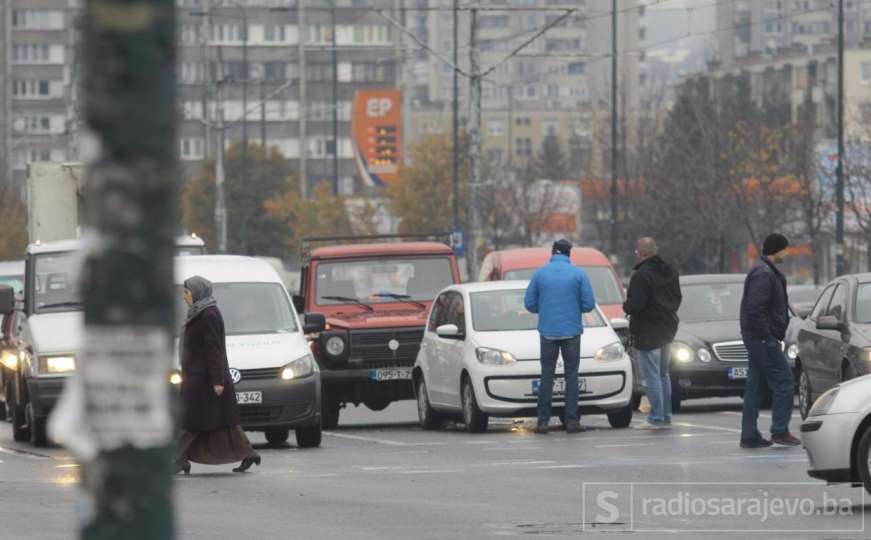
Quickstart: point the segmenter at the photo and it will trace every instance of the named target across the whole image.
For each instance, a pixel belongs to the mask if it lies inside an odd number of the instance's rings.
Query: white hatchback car
[[[871,375],[843,382],[821,395],[814,403],[801,427],[802,442],[810,461],[809,476],[832,483],[851,483],[855,486],[863,485],[871,494]]]
[[[535,416],[540,376],[538,318],[526,310],[523,301],[528,281],[505,281],[455,285],[444,289],[434,302],[413,373],[420,423],[424,429],[436,429],[449,417],[461,417],[470,432],[486,431],[490,416]],[[579,410],[581,414],[606,413],[612,427],[627,427],[631,422],[632,369],[631,362],[614,330],[599,309],[584,315],[584,332],[581,343]],[[560,358],[554,381],[554,414],[562,416],[565,382]]]

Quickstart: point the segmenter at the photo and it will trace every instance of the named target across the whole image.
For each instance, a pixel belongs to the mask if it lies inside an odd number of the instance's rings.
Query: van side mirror
[[[15,293],[12,287],[4,285],[0,285],[0,315],[9,315],[15,312]]]
[[[292,296],[292,301],[297,313],[302,313],[305,311],[304,306],[304,300],[302,296],[296,294]]]
[[[844,332],[846,328],[845,324],[838,319],[837,317],[828,315],[819,317],[816,323],[816,328],[819,330],[827,330]]]
[[[628,330],[629,326],[629,321],[625,318],[613,318],[609,320],[612,327],[615,331],[621,331]]]
[[[324,315],[319,313],[308,313],[304,315],[303,330],[304,334],[310,334],[323,332],[326,328],[326,319]]]

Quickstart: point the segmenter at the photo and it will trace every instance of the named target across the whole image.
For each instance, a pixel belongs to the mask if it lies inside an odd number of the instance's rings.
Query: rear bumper
[[[245,392],[258,391],[262,392],[263,401],[259,404],[239,404],[239,409],[243,430],[254,431],[276,428],[296,429],[319,424],[321,412],[321,382],[319,373],[315,373],[311,376],[297,380],[285,381],[278,378],[255,380],[244,380],[235,385],[236,392]]]
[[[52,377],[50,378],[32,378],[27,380],[27,389],[30,403],[32,404],[34,415],[39,418],[48,416],[54,408],[58,401],[62,392],[67,377]]]

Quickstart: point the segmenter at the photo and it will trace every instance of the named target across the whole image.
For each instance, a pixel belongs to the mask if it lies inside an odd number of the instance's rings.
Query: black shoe
[[[760,437],[755,439],[742,439],[739,446],[743,449],[754,449],[767,448],[772,446],[772,441]]]
[[[180,465],[176,465],[175,469],[174,474],[182,473],[186,476],[190,474],[191,466],[190,462],[186,462],[185,464]]]
[[[582,433],[588,431],[585,427],[576,422],[574,423],[569,423],[566,427],[566,433],[572,434],[577,433]]]
[[[801,441],[790,433],[787,432],[785,433],[772,434],[772,442],[784,446],[790,446],[792,447],[801,445]]]
[[[243,459],[239,467],[233,469],[233,472],[239,473],[243,473],[250,469],[252,465],[260,466],[261,462],[261,458],[259,454],[255,453]]]
[[[548,424],[538,423],[534,431],[534,433],[541,435],[547,435],[549,431],[549,429]]]

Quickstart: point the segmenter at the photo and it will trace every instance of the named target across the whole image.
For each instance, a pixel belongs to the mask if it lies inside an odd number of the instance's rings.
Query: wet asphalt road
[[[263,465],[247,475],[234,475],[228,467],[194,466],[191,477],[179,477],[176,486],[178,538],[197,540],[288,538],[312,540],[472,539],[506,537],[586,538],[590,537],[685,538],[865,538],[863,490],[842,486],[828,488],[806,476],[807,461],[802,448],[777,448],[749,451],[739,449],[740,400],[688,401],[671,430],[649,431],[638,429],[643,418],[638,413],[631,429],[611,430],[605,417],[585,417],[589,432],[572,436],[556,429],[544,437],[531,433],[532,422],[491,421],[491,431],[481,435],[466,434],[458,424],[434,433],[418,429],[414,402],[401,402],[375,414],[363,408],[344,410],[340,429],[326,434],[320,449],[268,448],[260,434],[251,434],[263,457]],[[0,539],[74,539],[79,502],[77,465],[64,449],[35,450],[13,442],[8,424],[2,424],[0,436]],[[764,412],[759,426],[765,431],[770,420]],[[798,432],[797,414],[791,427]]]

